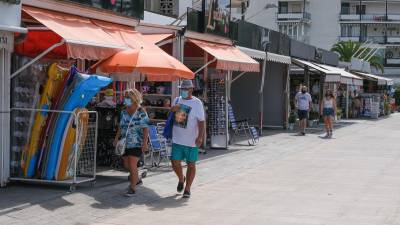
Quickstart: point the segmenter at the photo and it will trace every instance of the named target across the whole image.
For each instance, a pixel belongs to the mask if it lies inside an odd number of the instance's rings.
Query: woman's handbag
[[[172,139],[173,128],[174,122],[175,113],[171,111],[168,115],[168,116],[165,127],[162,134],[165,138],[169,140]],[[179,100],[179,98],[177,98],[174,105],[178,104]]]
[[[133,118],[133,114],[132,117],[128,125],[126,133],[124,138],[120,139],[117,143],[115,149],[115,154],[119,156],[121,156],[125,154],[126,144],[126,140],[129,130],[130,126],[132,123],[134,116]]]

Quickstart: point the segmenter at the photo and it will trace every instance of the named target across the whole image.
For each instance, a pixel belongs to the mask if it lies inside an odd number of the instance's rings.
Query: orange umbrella
[[[149,81],[168,81],[177,80],[178,78],[189,79],[195,78],[193,72],[175,58],[162,51],[155,51],[147,50],[142,47],[142,49],[132,49],[121,51],[107,59],[96,64],[91,68],[95,68],[100,72],[118,76],[138,73],[146,75]]]
[[[100,27],[115,40],[129,47],[129,49],[121,51],[105,60],[101,61],[92,67],[97,69],[100,72],[106,73],[121,80],[137,80],[138,78],[137,74],[142,74],[146,75],[149,81],[168,81],[177,80],[178,78],[189,79],[193,79],[195,74],[182,63],[164,51],[153,43],[148,41],[145,36],[138,32],[133,30],[132,27],[118,25],[102,21],[94,20],[93,21],[96,25]]]
[[[149,81],[168,81],[177,80],[178,78],[189,79],[194,79],[194,73],[179,61],[161,50],[161,51],[153,49],[146,49],[146,47],[142,47],[141,49],[132,49],[121,51],[107,59],[99,62],[92,67],[95,68],[100,72],[121,77],[121,75],[126,75],[138,73],[146,75]]]

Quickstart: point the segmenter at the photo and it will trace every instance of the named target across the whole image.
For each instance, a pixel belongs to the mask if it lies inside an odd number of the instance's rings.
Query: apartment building
[[[380,55],[384,58],[383,62],[385,67],[384,75],[394,78],[400,77],[400,0],[272,0],[260,1],[254,0],[249,3],[245,13],[246,19],[250,22],[285,33],[294,39],[305,42],[324,49],[329,49],[336,43],[341,40],[345,41],[350,40],[363,42],[367,42],[369,46],[379,48],[376,54]],[[238,14],[233,13],[233,17],[240,18]],[[378,74],[379,71],[372,71]]]

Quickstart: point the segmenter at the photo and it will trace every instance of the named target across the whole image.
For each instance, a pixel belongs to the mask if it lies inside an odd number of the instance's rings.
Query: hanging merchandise
[[[41,88],[40,81],[44,80],[46,76],[46,66],[35,62],[29,69],[24,71],[21,75],[14,79],[12,85],[13,94],[11,96],[12,107],[21,108],[37,108],[40,100],[40,90]],[[25,170],[21,167],[25,168],[26,155],[22,159],[22,151],[25,150],[30,138],[34,120],[35,118],[35,113],[31,111],[12,111],[11,118],[11,122],[12,136],[11,143],[13,143],[11,147],[11,165],[10,172],[12,176],[24,176]],[[15,57],[15,66],[19,67],[27,63],[28,59],[26,58],[19,58]]]
[[[227,124],[227,110],[226,85],[225,72],[220,71],[211,75],[208,84],[208,104],[207,121],[208,125],[207,126],[209,130],[208,132],[210,137],[211,145],[212,148],[227,148],[228,141]]]

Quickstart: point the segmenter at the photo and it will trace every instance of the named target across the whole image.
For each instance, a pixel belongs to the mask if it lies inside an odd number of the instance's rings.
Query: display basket
[[[70,191],[74,191],[77,185],[90,182],[94,186],[96,178],[96,161],[98,114],[96,111],[79,110],[72,111],[44,110],[21,108],[13,108],[11,120],[12,131],[11,136],[11,174],[10,181],[65,186],[69,187]],[[33,119],[40,112],[47,117],[54,116],[54,124],[63,115],[69,118],[68,123],[66,124],[61,143],[58,153],[57,169],[55,171],[55,179],[42,179],[36,172],[33,178],[28,178],[23,174],[22,161],[24,149],[28,145],[31,138]],[[53,133],[57,132],[54,128],[46,134],[45,142],[51,143]],[[43,159],[43,153],[42,152],[39,159],[36,163],[49,163]],[[65,148],[68,136],[70,138],[68,143],[71,148]],[[59,175],[64,173],[58,171],[66,171],[64,175]],[[39,167],[37,170],[40,171]]]

